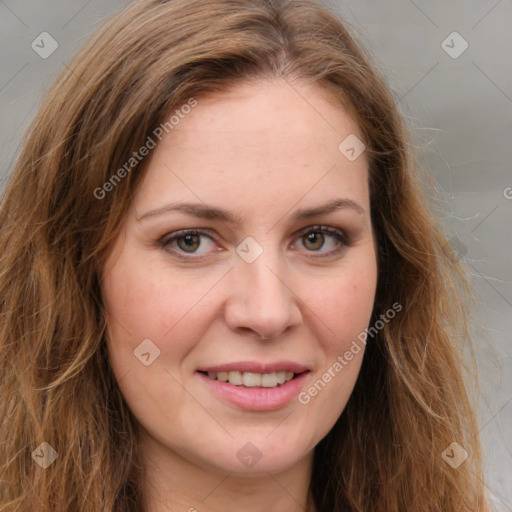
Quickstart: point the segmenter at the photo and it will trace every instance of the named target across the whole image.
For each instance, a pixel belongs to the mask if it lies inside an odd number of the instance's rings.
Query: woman
[[[468,342],[461,270],[432,219],[419,188],[407,133],[389,90],[368,57],[335,17],[309,0],[150,0],[131,4],[105,24],[78,55],[50,93],[32,125],[2,201],[1,220],[1,387],[2,425],[0,510],[105,511],[245,510],[328,511],[481,511],[485,508],[477,428],[462,379],[462,366],[453,340]]]

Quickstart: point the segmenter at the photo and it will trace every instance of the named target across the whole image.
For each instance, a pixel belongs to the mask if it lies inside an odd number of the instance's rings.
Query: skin
[[[317,381],[368,325],[374,301],[377,276],[375,245],[370,216],[367,161],[364,154],[350,162],[337,147],[351,133],[363,138],[355,121],[318,85],[291,84],[281,79],[248,81],[227,93],[197,97],[198,105],[153,149],[147,172],[105,264],[102,286],[109,326],[108,343],[110,361],[122,393],[140,427],[139,439],[146,472],[144,492],[149,512],[178,511],[302,511],[315,509],[307,502],[314,447],[327,434],[341,414],[354,387],[365,350],[361,350],[308,404],[296,400],[275,411],[245,411],[213,394],[195,370],[202,366],[244,360],[265,362],[283,360],[299,362],[310,368],[303,391]],[[234,224],[175,211],[140,217],[175,201],[199,202],[225,209],[240,218]],[[298,209],[315,208],[340,197],[359,204],[360,210],[348,207],[299,221],[291,219]],[[235,250],[247,236],[253,237],[264,251],[253,263],[246,263]],[[161,351],[159,357],[146,367],[133,352],[147,338]],[[182,239],[164,244],[158,241],[176,231],[197,228],[211,235],[190,238],[192,249]],[[241,462],[236,453],[250,441],[262,456],[251,468]],[[315,228],[318,224],[340,230],[351,238],[349,246]]]

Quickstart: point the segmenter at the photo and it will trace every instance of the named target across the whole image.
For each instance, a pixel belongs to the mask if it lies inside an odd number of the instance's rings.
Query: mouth
[[[243,388],[276,388],[281,386],[307,372],[308,370],[298,372],[288,371],[279,371],[264,373],[241,371],[221,371],[217,372],[207,371],[200,371],[198,372],[208,377],[209,379],[228,383],[235,386]]]
[[[248,411],[260,412],[277,410],[290,405],[309,380],[310,369],[301,365],[290,363],[280,363],[265,365],[246,362],[248,363],[235,363],[221,366],[197,369],[196,373],[208,391],[218,398],[240,409]]]

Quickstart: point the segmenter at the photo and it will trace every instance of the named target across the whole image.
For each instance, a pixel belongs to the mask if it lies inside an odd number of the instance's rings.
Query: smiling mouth
[[[214,372],[198,371],[202,374],[213,380],[216,380],[228,383],[241,388],[275,388],[279,387],[301,375],[301,374],[306,372],[295,373],[290,371],[282,371],[266,373],[232,371],[226,372]]]

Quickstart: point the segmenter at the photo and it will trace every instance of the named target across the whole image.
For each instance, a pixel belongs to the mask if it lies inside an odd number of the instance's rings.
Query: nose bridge
[[[256,302],[262,302],[266,295],[275,299],[279,299],[283,302],[288,296],[287,289],[284,284],[283,266],[276,256],[272,251],[267,249],[257,260],[250,264],[246,264],[240,263],[240,272],[247,281],[248,289],[253,291],[250,296],[254,298]]]
[[[247,328],[257,332],[262,337],[271,338],[277,336],[288,327],[297,324],[301,318],[296,299],[286,282],[286,264],[283,260],[278,249],[269,242],[264,245],[260,245],[260,254],[252,261],[243,254],[235,259],[235,267],[232,278],[233,284],[230,294],[229,306],[226,311],[226,319],[232,328]],[[250,250],[254,250],[254,246],[249,246]],[[249,247],[241,245],[243,249]]]

